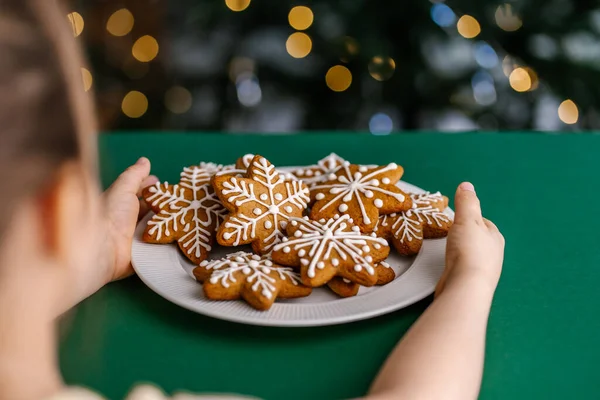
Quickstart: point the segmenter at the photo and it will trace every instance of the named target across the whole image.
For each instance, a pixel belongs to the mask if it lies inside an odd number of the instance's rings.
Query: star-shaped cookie
[[[262,310],[268,310],[277,298],[294,298],[307,296],[311,293],[312,289],[301,284],[299,276],[293,269],[275,264],[267,257],[243,252],[236,252],[222,259],[211,261],[204,261],[192,271],[197,280],[203,283],[203,289],[206,297],[212,300],[234,300],[242,298],[255,309]]]
[[[282,264],[300,268],[300,273],[303,283],[308,286],[317,287],[325,284],[336,276],[342,277],[365,286],[372,286],[376,284],[375,264],[385,259],[389,253],[389,247],[387,241],[372,234],[361,233],[359,229],[348,215],[337,215],[328,220],[312,221],[308,217],[292,219],[287,228],[288,237],[274,247],[272,255],[274,261]]]
[[[372,232],[380,215],[408,210],[412,205],[411,198],[396,186],[403,173],[403,168],[395,163],[391,163],[386,166],[376,167],[361,166],[352,164],[346,161],[336,172],[329,175],[327,181],[316,184],[311,189],[311,198],[316,201],[312,207],[310,216],[312,220],[328,219],[337,214],[348,214],[360,228],[364,232]]]
[[[270,162],[258,154],[249,165],[245,178],[228,175],[215,175],[212,181],[214,189],[225,207],[231,212],[220,227],[217,234],[217,241],[224,246],[235,246],[251,243],[254,251],[259,254],[267,254],[284,236],[284,231],[290,218],[301,217],[309,202],[309,188],[301,181],[289,181],[284,179]]]
[[[147,227],[143,235],[143,240],[149,243],[171,243],[176,241],[183,252],[192,262],[199,263],[207,257],[211,249],[214,233],[218,227],[221,219],[227,212],[215,194],[209,182],[213,171],[199,166],[192,166],[183,170],[178,184],[158,183],[143,190],[142,196],[155,214],[148,222]]]
[[[424,239],[429,239],[446,237],[453,221],[451,217],[447,214],[444,211],[448,204],[448,198],[438,193],[431,193],[427,192],[423,194],[411,194],[413,205],[411,209],[404,212],[381,216],[375,228],[375,232],[380,237],[390,240],[398,252],[402,255],[416,255],[420,250]]]

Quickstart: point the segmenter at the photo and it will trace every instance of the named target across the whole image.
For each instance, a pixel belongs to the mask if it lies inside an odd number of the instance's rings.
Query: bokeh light
[[[498,63],[498,57],[495,51],[490,45],[485,42],[479,42],[474,45],[474,54],[476,62],[482,67],[490,69],[495,67]]]
[[[348,68],[341,65],[337,65],[330,68],[326,74],[326,78],[325,76],[327,86],[333,91],[338,92],[342,92],[348,89],[352,82],[352,75]]]
[[[563,101],[560,105],[558,109],[558,115],[561,121],[567,124],[574,124],[578,121],[579,115],[578,107],[572,100],[568,99],[568,100]]]
[[[262,98],[262,91],[258,79],[255,75],[251,74],[243,74],[242,76],[238,77],[236,85],[238,101],[245,107],[252,107],[257,105],[261,102]]]
[[[531,80],[531,86],[530,91],[536,90],[538,88],[539,84],[539,79],[537,74],[532,68],[528,67],[523,67],[527,72],[528,73]]]
[[[358,54],[360,50],[360,46],[357,40],[349,36],[344,36],[341,40],[338,45],[339,51],[339,55],[340,61],[344,62],[348,62]]]
[[[73,33],[75,37],[79,36],[83,31],[84,27],[84,20],[82,16],[77,12],[72,12],[67,15],[70,24],[72,28]]]
[[[127,35],[132,29],[134,24],[134,18],[131,12],[127,8],[123,8],[116,11],[109,17],[106,26],[107,31],[114,36],[118,36],[118,37]]]
[[[505,56],[502,62],[502,66],[503,72],[506,77],[509,77],[513,70],[519,66],[510,56]]]
[[[510,85],[515,91],[520,92],[524,92],[529,91],[532,87],[532,82],[531,78],[529,74],[525,68],[520,67],[513,70],[510,74],[509,79]]]
[[[510,32],[518,30],[522,25],[522,21],[518,15],[514,14],[511,4],[505,4],[498,7],[495,13],[495,19],[497,24],[502,30]]]
[[[374,135],[387,135],[391,133],[393,129],[393,122],[390,116],[384,113],[380,112],[373,115],[369,121],[369,128],[370,132]]]
[[[295,32],[289,36],[286,42],[286,49],[289,55],[295,58],[304,58],[311,52],[312,48],[312,42],[309,36],[302,32]]]
[[[396,65],[394,60],[390,57],[374,56],[371,60],[368,66],[369,74],[375,79],[379,81],[384,81],[392,77],[394,73]]]
[[[146,96],[142,93],[138,91],[131,91],[125,95],[122,101],[122,106],[121,104],[122,111],[125,115],[131,118],[138,118],[144,115],[148,108],[148,101]]]
[[[289,11],[288,19],[290,26],[297,30],[305,30],[309,28],[313,23],[314,17],[313,13],[311,9],[305,6],[296,6]]]
[[[459,34],[464,37],[468,39],[474,38],[480,34],[481,28],[479,22],[473,17],[469,15],[464,15],[457,21],[457,29]]]
[[[86,92],[90,90],[93,82],[93,79],[92,75],[88,69],[82,67],[81,69],[83,84],[84,89]]]
[[[149,35],[146,35],[139,38],[134,44],[132,48],[132,54],[134,58],[141,62],[148,62],[153,60],[157,56],[159,51],[159,47],[158,43],[155,38]]]
[[[165,94],[164,102],[166,107],[169,111],[175,114],[182,114],[186,112],[191,108],[192,104],[192,96],[190,92],[185,88],[180,86],[172,86]]]
[[[249,6],[251,1],[249,0],[225,0],[225,3],[228,8],[233,11],[238,12],[245,10]]]
[[[430,12],[432,20],[438,25],[442,27],[449,27],[453,25],[456,21],[456,16],[452,9],[445,4],[441,3],[435,3],[431,8]]]
[[[252,59],[244,57],[234,57],[231,61],[229,65],[229,77],[232,82],[236,82],[237,78],[242,74],[253,73],[255,68],[255,61]]]

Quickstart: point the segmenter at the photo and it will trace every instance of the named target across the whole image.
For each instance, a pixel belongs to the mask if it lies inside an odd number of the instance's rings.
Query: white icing
[[[368,167],[364,174],[357,172],[353,176],[349,168],[350,163],[344,162],[332,179],[331,175],[329,181],[314,186],[310,189],[316,190],[327,189],[331,199],[320,208],[324,210],[332,206],[341,200],[346,203],[356,197],[362,219],[366,225],[371,224],[371,220],[367,215],[363,197],[371,198],[376,196],[386,198],[391,197],[401,202],[405,201],[405,196],[401,193],[379,187],[379,177],[387,172],[395,170],[398,166],[392,163],[384,167]],[[384,204],[381,198],[374,199],[374,205],[380,207]]]
[[[201,257],[203,249],[206,253],[211,250],[210,242],[214,232],[227,212],[209,184],[211,175],[215,173],[217,167],[224,168],[213,163],[207,168],[197,167],[185,168],[181,174],[180,183],[172,186],[166,182],[162,184],[157,183],[148,190],[152,194],[145,200],[153,206],[162,209],[148,223],[148,234],[158,240],[165,236],[170,236],[174,233],[181,248],[188,256]]]
[[[317,201],[318,200],[323,200],[321,199],[325,198],[325,195],[322,193],[317,193],[315,197]]]
[[[375,199],[374,202],[375,207],[380,208],[383,206],[383,201],[380,199]]]
[[[348,209],[348,205],[344,203],[342,204],[340,204],[340,206],[338,208],[339,211],[342,212],[346,212]]]
[[[381,182],[384,184],[390,184],[391,181],[390,180],[388,177],[383,177],[385,178],[382,178]]]
[[[343,282],[348,284],[352,282],[348,279],[344,278],[342,278]]]
[[[302,265],[308,266],[307,273],[308,277],[314,278],[316,274],[316,269],[330,260],[332,266],[339,266],[339,257],[343,260],[352,260],[357,271],[364,269],[370,274],[374,274],[373,260],[371,256],[364,256],[363,247],[378,244],[382,246],[388,246],[387,241],[380,238],[354,231],[347,223],[351,219],[347,214],[336,219],[332,218],[326,221],[320,222],[296,218],[291,220],[298,222],[298,232],[302,232],[301,236],[296,235],[284,244],[276,244],[273,250],[277,251],[286,246],[290,246],[299,253],[303,250],[310,259],[310,261],[305,258],[301,258]]]
[[[287,280],[296,285],[301,283],[300,276],[291,268],[279,266],[274,266],[272,262],[267,258],[243,252],[238,252],[221,259],[212,261],[202,265],[208,271],[212,271],[209,281],[213,284],[219,284],[225,288],[229,288],[231,284],[236,282],[235,275],[237,272],[241,271],[246,282],[250,283],[253,291],[258,292],[267,299],[272,299],[275,293],[276,285],[276,278],[271,275],[272,272],[276,272],[280,280]]]
[[[255,239],[259,239],[256,227],[262,221],[262,225],[266,231],[260,238],[265,245],[263,249],[267,253],[271,251],[273,245],[281,241],[284,236],[283,231],[287,225],[288,220],[295,207],[298,214],[307,208],[309,200],[309,189],[300,181],[286,181],[265,158],[261,157],[255,159],[247,172],[251,178],[241,178],[231,177],[223,182],[221,194],[225,201],[240,207],[249,203],[248,207],[266,210],[261,215],[247,215],[239,211],[231,215],[228,220],[227,230],[223,234],[224,240],[232,240],[234,246],[250,242]],[[279,201],[277,194],[284,193]],[[258,197],[255,191],[262,192]]]
[[[255,215],[259,215],[262,214],[262,210],[259,208],[255,208],[253,211],[253,212]]]
[[[280,193],[276,193],[274,196],[275,199],[279,201],[281,201],[283,199],[283,195]]]

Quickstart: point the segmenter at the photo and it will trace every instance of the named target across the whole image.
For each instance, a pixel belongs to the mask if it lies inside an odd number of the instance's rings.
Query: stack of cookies
[[[390,252],[390,243],[399,254],[409,256],[419,252],[424,239],[445,237],[453,221],[444,211],[449,200],[439,193],[412,194],[404,192],[396,186],[403,173],[403,167],[393,163],[382,166],[353,164],[332,153],[315,165],[291,171],[280,171],[262,156],[249,154],[242,157],[233,165],[227,166],[205,163],[184,169],[178,184],[159,183],[144,190],[143,197],[155,213],[148,223],[143,239],[151,243],[177,243],[185,255],[198,266],[193,273],[202,284],[206,297],[215,300],[234,300],[242,298],[257,310],[268,310],[277,298],[292,298],[309,296],[313,288],[325,285],[342,297],[355,296],[361,286],[383,285],[395,279],[395,273],[386,260]],[[250,244],[252,251],[232,250],[231,254],[221,259],[207,261],[215,240],[220,246],[235,247]]]

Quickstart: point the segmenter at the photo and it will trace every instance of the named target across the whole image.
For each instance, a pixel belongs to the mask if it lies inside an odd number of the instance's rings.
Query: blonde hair
[[[86,139],[96,131],[92,100],[83,90],[80,69],[83,64],[81,56],[67,22],[66,13],[57,0],[3,0],[0,4],[0,98],[0,240],[15,208],[22,199],[39,191],[50,182],[60,165],[70,159],[81,158],[94,172],[96,161],[94,140]]]

